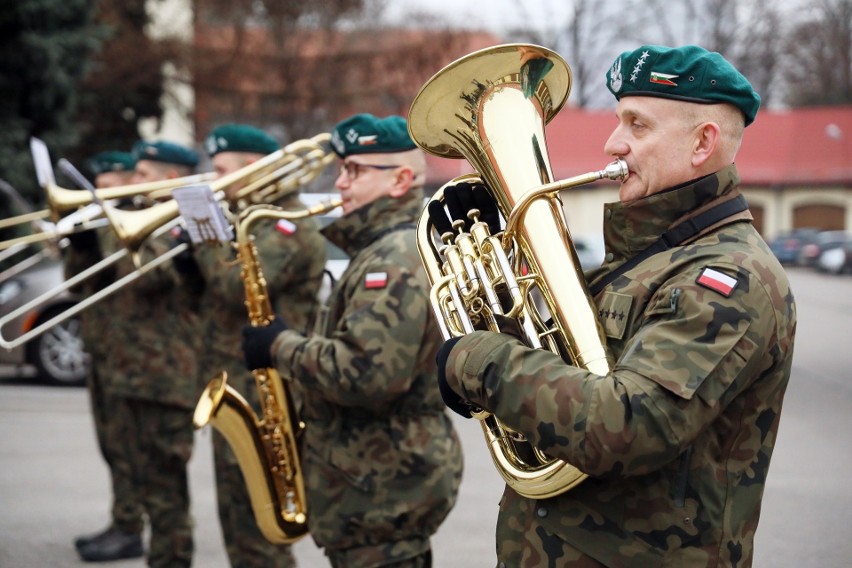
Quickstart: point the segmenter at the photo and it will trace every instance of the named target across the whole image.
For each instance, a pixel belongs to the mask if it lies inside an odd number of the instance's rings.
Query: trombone
[[[133,197],[144,196],[155,201],[169,198],[172,190],[181,186],[207,182],[215,178],[215,173],[206,173],[161,181],[84,191],[60,187],[56,182],[46,146],[41,140],[32,137],[30,144],[39,182],[46,195],[47,208],[39,211],[30,212],[0,220],[0,229],[28,223],[40,222],[35,233],[2,241],[0,241],[0,251],[21,244],[30,244],[48,240],[56,241],[77,231],[91,229],[99,225],[94,220],[101,218],[101,208],[97,203]],[[66,212],[75,212],[63,217]]]
[[[106,203],[101,204],[104,214],[123,247],[86,269],[68,279],[60,285],[0,318],[0,347],[11,350],[25,343],[73,316],[187,250],[189,244],[179,244],[143,265],[138,252],[145,241],[165,234],[182,222],[176,200],[171,199],[137,211],[120,210]],[[334,154],[322,146],[330,140],[330,135],[324,133],[309,139],[296,141],[232,173],[215,180],[209,184],[216,198],[222,201],[226,189],[238,186],[237,198],[242,200],[263,201],[275,200],[294,192],[317,177],[334,158]],[[3,336],[3,329],[8,323],[38,307],[57,295],[71,289],[127,256],[131,255],[136,269],[126,275],[16,338],[8,339]],[[186,184],[187,178],[179,178]]]

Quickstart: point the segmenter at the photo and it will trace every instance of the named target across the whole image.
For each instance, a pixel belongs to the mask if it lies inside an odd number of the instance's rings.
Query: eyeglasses
[[[355,180],[360,174],[362,169],[390,170],[402,167],[397,165],[382,165],[364,164],[352,161],[345,161],[341,163],[340,172],[341,174],[345,172],[347,176],[350,180]]]

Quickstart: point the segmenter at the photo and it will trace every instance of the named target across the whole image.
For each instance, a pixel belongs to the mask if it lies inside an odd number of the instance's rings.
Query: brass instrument
[[[418,248],[432,285],[431,300],[445,338],[463,335],[479,328],[500,331],[497,315],[518,321],[530,346],[546,348],[559,354],[567,361],[602,376],[608,373],[610,365],[605,346],[605,337],[586,285],[558,195],[560,191],[600,179],[623,179],[627,174],[626,164],[619,159],[602,170],[553,183],[543,126],[565,105],[571,84],[571,70],[565,61],[551,50],[534,45],[510,44],[480,50],[457,60],[438,72],[421,89],[409,111],[409,132],[416,143],[427,152],[449,158],[466,158],[481,176],[465,175],[449,183],[481,181],[487,185],[505,222],[503,234],[492,235],[475,207],[470,210],[468,220],[454,223],[452,230],[438,235],[427,211],[443,209],[445,186],[435,196],[418,224]],[[538,499],[555,496],[580,484],[587,476],[571,465],[534,448],[525,437],[488,412],[480,410],[473,415],[481,421],[492,458],[506,483],[521,495]]]
[[[45,144],[34,137],[31,141],[31,147],[40,183],[46,195],[47,208],[39,211],[30,212],[0,220],[0,229],[27,223],[35,223],[37,231],[31,234],[11,239],[0,241],[0,250],[23,244],[29,244],[50,240],[58,240],[74,232],[94,228],[102,223],[93,222],[103,216],[99,203],[133,197],[145,197],[153,201],[169,199],[172,190],[183,186],[207,182],[215,179],[215,174],[206,173],[159,181],[86,191],[63,188],[56,183]],[[49,219],[50,222],[37,223]]]
[[[188,245],[181,244],[143,265],[137,252],[146,239],[164,234],[181,223],[177,202],[171,198],[141,210],[120,210],[106,202],[90,204],[100,208],[103,215],[108,221],[123,247],[85,270],[68,279],[61,285],[47,292],[0,318],[0,347],[12,349],[23,344],[132,282],[147,272],[165,263],[187,249]],[[237,198],[276,199],[297,191],[303,185],[317,177],[334,157],[332,152],[323,148],[322,143],[331,138],[329,134],[321,134],[310,139],[297,141],[236,171],[210,182],[211,189],[221,198],[224,191],[232,186],[239,187]],[[130,254],[137,269],[96,292],[11,341],[2,336],[3,327],[21,315],[31,311],[57,295],[76,286]],[[209,173],[205,177],[194,176],[145,184],[149,192],[168,188],[169,192],[183,185],[199,183],[209,178]],[[37,158],[37,170],[42,187],[55,186],[49,159]],[[84,194],[99,202],[101,194],[66,189],[73,194]]]
[[[308,512],[299,452],[299,440],[305,425],[299,419],[286,385],[274,367],[252,371],[259,394],[262,417],[258,419],[254,411],[242,396],[227,383],[227,375],[224,371],[209,382],[196,406],[193,421],[196,429],[210,424],[224,436],[234,452],[246,483],[257,525],[264,537],[272,543],[282,544],[294,542],[308,533],[307,520]],[[241,213],[237,222],[237,247],[250,325],[257,327],[267,325],[275,318],[253,240],[249,232],[251,225],[260,219],[281,219],[294,220],[324,213],[339,206],[341,200],[318,204],[298,212],[287,211],[275,206],[260,205],[249,207]]]

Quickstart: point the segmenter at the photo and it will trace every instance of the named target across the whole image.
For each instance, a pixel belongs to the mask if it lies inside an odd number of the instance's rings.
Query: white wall
[[[195,103],[188,70],[176,68],[173,64],[166,64],[163,70],[165,77],[164,92],[161,101],[164,111],[162,121],[144,120],[139,123],[139,134],[141,138],[148,139],[166,140],[194,147],[195,139],[193,114]],[[191,0],[162,0],[157,2],[149,1],[147,7],[152,20],[146,31],[151,38],[177,38],[188,43],[193,41],[193,16]]]

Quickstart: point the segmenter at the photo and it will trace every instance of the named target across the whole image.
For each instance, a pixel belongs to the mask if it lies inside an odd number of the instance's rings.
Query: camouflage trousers
[[[214,464],[219,518],[228,556],[232,568],[294,568],[296,563],[289,545],[275,545],[265,539],[258,528],[251,506],[246,484],[238,463],[230,447],[222,435],[213,430]]]
[[[543,527],[537,520],[536,501],[521,497],[507,486],[501,500],[496,532],[498,568],[534,568],[545,567],[552,568],[606,568],[605,566],[586,555]]]
[[[119,411],[117,398],[109,394],[103,383],[102,372],[95,363],[87,379],[91,408],[99,449],[109,469],[112,489],[111,525],[126,533],[141,533],[144,526],[143,509],[140,498],[136,493],[133,485],[131,463],[126,450],[128,437],[127,422],[116,418]]]
[[[326,549],[325,553],[331,564],[332,568],[432,568],[432,554],[431,549],[422,552],[413,557],[395,561],[390,559],[399,557],[402,551],[408,548],[407,543],[387,543],[389,544],[361,548],[356,551],[350,550],[341,551]]]
[[[159,568],[175,568],[192,566],[193,544],[187,465],[192,453],[193,441],[192,411],[184,408],[169,406],[146,400],[121,399],[116,409],[117,414],[125,418],[128,433],[127,444],[128,454],[131,458],[134,485],[142,499],[143,505],[150,521],[151,533],[147,561],[149,566]]]

